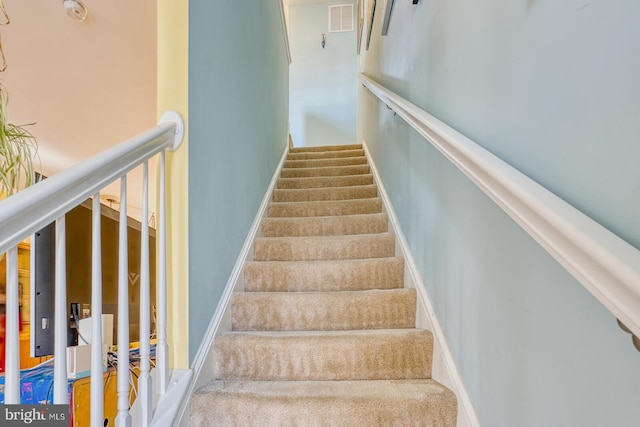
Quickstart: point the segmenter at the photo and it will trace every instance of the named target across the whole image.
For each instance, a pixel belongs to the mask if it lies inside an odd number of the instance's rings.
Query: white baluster
[[[54,337],[54,379],[53,404],[68,404],[67,363],[67,328],[68,324],[67,299],[66,268],[66,226],[65,217],[64,215],[56,220],[55,231],[56,250],[55,253],[55,306],[54,310],[55,314]]]
[[[7,252],[6,267],[6,328],[5,332],[6,336],[5,347],[5,404],[20,404],[20,357],[19,350],[20,346],[19,339],[19,295],[18,272],[18,255],[17,247],[13,247]]]
[[[160,152],[160,180],[159,203],[159,225],[157,230],[159,255],[158,253],[158,267],[157,290],[158,295],[157,324],[158,339],[156,349],[156,376],[158,384],[157,390],[159,394],[164,394],[167,389],[169,378],[168,346],[166,333],[167,323],[166,253],[166,205],[165,160],[165,152]]]
[[[104,423],[104,399],[103,376],[103,361],[102,344],[103,340],[102,321],[102,274],[101,263],[102,259],[101,252],[101,211],[100,196],[99,192],[93,195],[92,208],[92,300],[91,315],[92,319],[91,360],[91,411],[90,422],[92,427],[103,427]]]
[[[138,380],[138,397],[140,404],[140,425],[147,426],[150,424],[152,413],[152,381],[150,375],[150,290],[149,263],[149,237],[148,214],[148,161],[143,163],[142,202],[141,245],[140,280],[140,372]]]
[[[129,411],[129,323],[128,300],[128,252],[127,229],[127,218],[126,211],[127,201],[126,174],[121,179],[120,215],[119,232],[119,262],[118,285],[118,337],[117,341],[118,349],[117,386],[118,403],[117,404],[118,412],[116,418],[116,427],[131,427],[131,417]]]

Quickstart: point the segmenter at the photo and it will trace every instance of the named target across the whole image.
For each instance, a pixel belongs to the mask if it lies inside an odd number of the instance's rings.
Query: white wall
[[[29,2],[17,0],[6,0],[5,5],[11,23],[0,27],[7,68],[0,77],[9,94],[8,120],[15,124],[36,123],[28,128],[37,137],[43,175],[50,176],[156,125],[156,0],[142,0],[127,4],[125,14],[119,2],[84,2],[89,14],[84,22],[73,21],[66,14],[61,1]],[[141,219],[141,167],[129,173],[128,215]],[[119,199],[119,181],[115,181],[100,193]],[[155,206],[155,181],[150,182],[150,206]],[[155,175],[155,161],[150,161],[150,177]]]
[[[310,4],[294,4],[289,7],[289,29],[292,59],[290,70],[290,128],[295,146],[310,146],[344,144],[356,143],[356,32],[328,33],[328,5],[337,4],[354,4],[355,17],[355,0],[335,0]],[[321,47],[321,33],[326,33],[326,48]]]
[[[379,0],[370,50],[361,52],[362,71],[484,146],[640,249],[640,143],[640,78],[640,26],[636,25],[640,10],[638,2],[529,0],[515,3],[496,0],[422,0],[416,5],[396,0],[388,36],[380,37],[381,4]],[[601,426],[630,427],[640,425],[640,356],[613,316],[496,205],[434,148],[364,89],[360,89],[359,137],[366,140],[428,289],[453,354],[482,424],[490,427]]]

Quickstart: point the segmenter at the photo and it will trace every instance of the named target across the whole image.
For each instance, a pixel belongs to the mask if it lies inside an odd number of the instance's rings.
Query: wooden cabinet
[[[90,385],[90,376],[74,381],[72,387],[72,407],[73,427],[79,427],[88,426],[90,423],[90,398],[91,394]],[[117,372],[116,368],[110,368],[103,374],[104,406],[104,417],[107,421],[106,426],[115,426],[115,419],[117,415],[117,405],[118,401],[117,388]],[[140,372],[138,362],[130,364],[129,405],[132,406],[137,396],[137,391],[138,377]]]
[[[20,346],[20,368],[23,369],[33,367],[48,358],[30,358],[29,320],[30,312],[30,245],[28,241],[18,244],[18,269],[19,291],[19,298],[21,321]],[[5,331],[4,329],[5,325],[6,277],[6,254],[0,261],[0,365],[4,372]]]
[[[30,358],[30,335],[29,326],[27,325],[23,330],[20,335],[20,369],[26,369],[31,368],[51,358],[52,357],[46,357]]]
[[[20,309],[23,325],[29,323],[30,309],[30,244],[27,240],[18,244],[18,273]],[[6,298],[5,296],[6,288],[6,254],[0,261],[0,313],[4,314],[5,311],[4,306]]]
[[[73,427],[79,427],[88,426],[90,423],[90,398],[91,394],[90,385],[90,377],[86,377],[73,382],[72,391],[72,409]],[[117,414],[117,373],[115,369],[110,369],[103,375],[104,387],[103,385],[104,395],[104,416],[108,421],[107,426],[115,426],[115,418]]]

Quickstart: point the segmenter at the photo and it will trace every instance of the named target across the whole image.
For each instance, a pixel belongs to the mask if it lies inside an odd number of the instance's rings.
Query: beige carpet
[[[190,402],[190,423],[197,426],[456,426],[457,399],[450,390],[431,379],[433,337],[429,331],[416,329],[416,294],[414,289],[404,289],[404,261],[396,256],[395,239],[390,229],[361,145],[291,148],[254,245],[254,257],[244,265],[244,291],[234,294],[231,304],[232,331],[219,334],[213,344],[215,381],[197,391]]]

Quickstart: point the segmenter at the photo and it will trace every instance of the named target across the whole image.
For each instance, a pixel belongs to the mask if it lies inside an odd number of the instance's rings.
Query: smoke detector
[[[78,0],[63,0],[63,6],[68,16],[72,19],[76,21],[80,22],[84,21],[88,13],[86,7]]]

